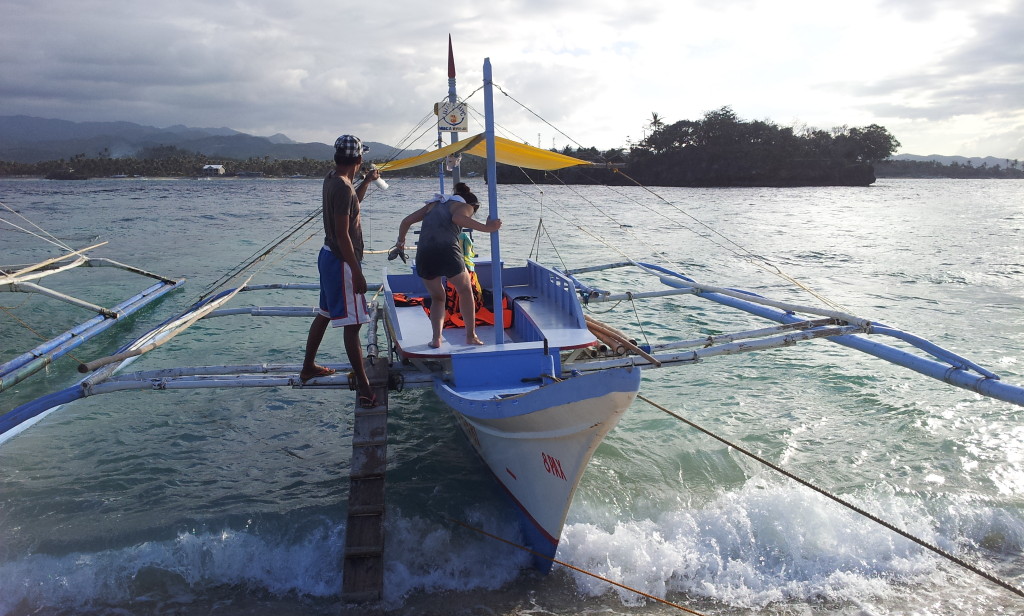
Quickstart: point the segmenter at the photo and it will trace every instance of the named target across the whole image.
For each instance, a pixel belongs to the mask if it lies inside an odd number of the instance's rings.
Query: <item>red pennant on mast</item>
[[[456,73],[453,53],[451,36],[449,33],[448,58],[448,76],[451,80],[456,77]]]

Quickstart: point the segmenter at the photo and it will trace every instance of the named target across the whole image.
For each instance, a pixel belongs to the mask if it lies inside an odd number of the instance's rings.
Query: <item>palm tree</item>
[[[660,130],[665,127],[664,119],[656,112],[652,112],[650,121],[648,125],[652,133],[656,132]]]

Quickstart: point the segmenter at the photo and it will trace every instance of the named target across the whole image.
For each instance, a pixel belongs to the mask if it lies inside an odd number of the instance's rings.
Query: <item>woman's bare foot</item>
[[[466,342],[467,345],[483,345],[486,343],[474,334],[472,335],[467,335]]]
[[[436,349],[441,347],[443,340],[441,339],[434,339],[434,340],[429,341],[428,346]]]

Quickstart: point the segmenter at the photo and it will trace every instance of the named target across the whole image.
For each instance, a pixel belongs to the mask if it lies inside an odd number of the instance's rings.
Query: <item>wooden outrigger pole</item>
[[[7,274],[0,275],[0,284],[11,282],[15,282],[19,280],[24,280],[27,274],[46,267],[55,263],[77,257],[79,260],[87,258],[84,253],[107,244],[106,241],[88,247],[77,250],[73,250],[67,254],[49,259],[43,261],[14,272]]]

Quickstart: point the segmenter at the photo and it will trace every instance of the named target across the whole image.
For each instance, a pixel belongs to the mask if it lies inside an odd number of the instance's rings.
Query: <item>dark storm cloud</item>
[[[397,140],[446,93],[445,57],[449,32],[454,38],[461,96],[479,88],[483,57],[494,58],[495,81],[530,105],[535,113],[586,146],[618,147],[639,134],[653,110],[676,121],[727,103],[749,117],[802,118],[836,124],[907,119],[900,141],[913,144],[913,134],[927,135],[929,150],[953,152],[941,142],[943,130],[919,125],[918,120],[946,120],[968,114],[1006,117],[1007,133],[1020,124],[1023,3],[980,5],[950,1],[888,0],[861,3],[769,2],[762,0],[723,0],[718,3],[592,0],[586,4],[525,0],[439,5],[412,0],[344,5],[305,0],[236,0],[218,3],[184,0],[158,5],[120,0],[5,0],[0,27],[0,115],[24,114],[78,121],[121,120],[154,125],[224,126],[262,136],[280,132],[300,141],[329,141],[340,132],[353,132],[377,141]],[[879,61],[881,46],[895,41],[870,41],[870,33],[851,36],[850,21],[862,29],[874,23],[909,29],[919,38],[937,23],[950,33],[950,14],[963,23],[956,41],[927,61],[902,51]],[[829,69],[843,75],[862,74],[865,64],[877,68],[877,80],[825,84]],[[536,119],[516,108],[501,119],[510,126],[518,117]],[[857,64],[857,55],[871,49],[870,59]],[[533,127],[522,139],[540,139]]]

